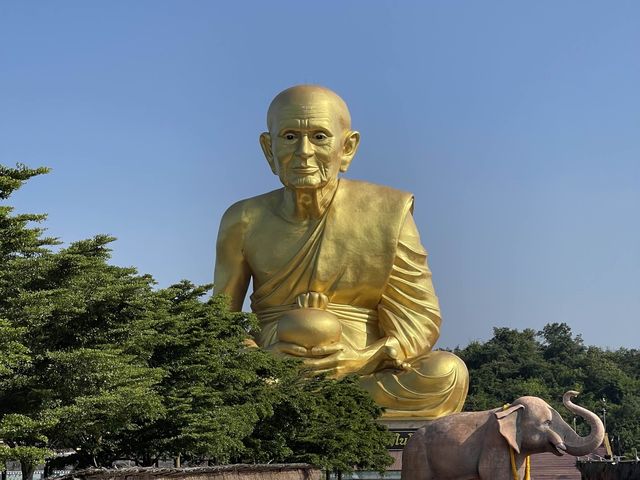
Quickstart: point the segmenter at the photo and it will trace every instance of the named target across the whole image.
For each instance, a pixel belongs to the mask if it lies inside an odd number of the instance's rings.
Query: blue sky
[[[48,231],[67,242],[106,232],[115,236],[113,263],[135,266],[166,286],[185,277],[199,284],[212,281],[215,238],[220,217],[230,203],[280,186],[263,159],[257,140],[270,99],[283,88],[300,83],[318,83],[336,90],[347,102],[363,142],[347,176],[415,192],[415,217],[427,249],[444,317],[440,346],[451,347],[491,336],[493,326],[540,329],[547,322],[566,322],[591,345],[638,348],[640,339],[640,2],[569,1],[513,2],[437,1],[216,2],[212,1],[15,1],[0,2],[0,163],[52,166],[52,174],[32,181],[11,200],[20,211],[49,213]]]

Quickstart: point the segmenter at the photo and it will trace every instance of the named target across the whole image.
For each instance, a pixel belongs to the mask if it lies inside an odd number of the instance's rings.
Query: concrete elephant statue
[[[523,478],[526,456],[549,451],[561,456],[566,453],[576,456],[585,455],[592,452],[602,443],[604,436],[604,426],[596,414],[570,402],[579,392],[569,391],[563,395],[563,403],[570,411],[586,420],[591,430],[589,436],[581,437],[562,419],[559,413],[540,398],[529,396],[520,397],[506,409],[500,408],[488,411],[456,413],[430,422],[416,431],[406,444],[403,454],[402,480],[511,480],[515,477],[512,472],[510,446],[514,452],[515,466],[518,472],[518,478]]]

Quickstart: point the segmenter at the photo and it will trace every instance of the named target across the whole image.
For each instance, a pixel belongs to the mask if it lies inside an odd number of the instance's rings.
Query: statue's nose
[[[313,156],[313,152],[312,145],[307,135],[302,135],[298,144],[298,149],[297,147],[296,153],[299,157],[305,160]]]

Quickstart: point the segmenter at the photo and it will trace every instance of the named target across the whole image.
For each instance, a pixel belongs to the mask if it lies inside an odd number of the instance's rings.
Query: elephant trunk
[[[580,456],[589,454],[596,450],[603,442],[605,432],[603,424],[599,417],[594,413],[571,402],[571,398],[579,394],[575,391],[567,391],[563,396],[563,403],[571,412],[583,418],[588,424],[590,428],[590,434],[585,437],[581,437],[569,427],[564,437],[564,443],[566,447],[566,452],[574,456]]]

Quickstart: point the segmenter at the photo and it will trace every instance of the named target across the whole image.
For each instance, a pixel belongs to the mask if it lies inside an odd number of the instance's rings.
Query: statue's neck
[[[285,187],[284,191],[283,212],[287,217],[298,221],[302,221],[320,218],[325,212],[330,205],[339,183],[338,178],[331,180],[327,185],[317,188],[293,188]]]

